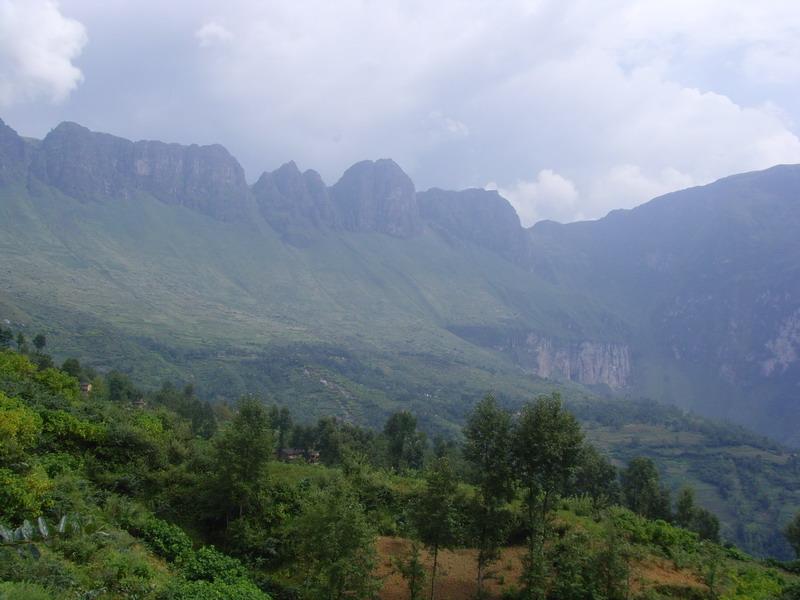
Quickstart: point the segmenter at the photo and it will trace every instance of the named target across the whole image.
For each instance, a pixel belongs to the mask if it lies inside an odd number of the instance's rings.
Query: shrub
[[[212,582],[219,581],[229,583],[234,583],[246,577],[246,571],[241,562],[218,551],[212,546],[204,546],[197,551],[182,555],[180,562],[182,571],[186,579],[193,581],[199,580]]]
[[[157,518],[151,517],[140,527],[139,535],[153,552],[171,562],[176,560],[180,556],[192,550],[192,541],[180,527]]]
[[[269,596],[261,591],[254,584],[243,580],[232,583],[228,583],[220,581],[211,582],[203,580],[195,581],[181,581],[173,583],[160,597],[161,600],[271,600]]]
[[[26,583],[18,583],[6,582],[0,584],[0,598],[3,600],[54,600],[54,597],[44,588],[38,584]]]
[[[42,430],[42,420],[40,416],[17,399],[7,397],[4,393],[0,391],[0,459],[8,459],[19,454],[36,442]]]
[[[19,475],[8,469],[0,468],[0,517],[11,522],[16,522],[30,516],[39,516],[50,503],[49,493],[52,488],[52,482],[47,475],[46,471],[38,465],[24,475]]]

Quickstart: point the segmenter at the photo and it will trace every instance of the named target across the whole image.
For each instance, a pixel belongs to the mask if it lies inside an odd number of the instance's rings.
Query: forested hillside
[[[796,563],[758,563],[730,545],[720,546],[717,517],[697,503],[688,487],[675,497],[661,484],[659,471],[649,459],[635,456],[620,471],[586,440],[579,424],[556,397],[541,397],[524,405],[516,417],[487,397],[470,412],[461,442],[426,439],[412,413],[394,413],[379,432],[325,417],[317,423],[295,423],[286,408],[268,407],[253,398],[214,407],[195,398],[194,391],[165,384],[158,392],[143,393],[118,371],[101,377],[72,358],[56,369],[46,351],[46,338],[20,339],[23,351],[0,350],[0,478],[0,581],[0,592],[9,598],[230,598],[369,598],[428,597],[431,588],[441,597],[468,598],[482,588],[488,597],[516,598],[532,592],[551,598],[796,598]],[[800,546],[799,525],[787,529],[790,541]],[[437,557],[454,572],[437,572]]]
[[[415,410],[427,426],[452,430],[464,418],[463,397],[474,400],[490,389],[513,402],[549,390],[556,381],[569,397],[591,392],[667,402],[710,416],[739,422],[786,443],[798,444],[797,280],[798,167],[787,166],[734,177],[660,198],[631,211],[618,211],[599,221],[566,225],[543,223],[525,230],[508,202],[493,191],[417,191],[409,177],[391,159],[357,163],[330,187],[314,172],[289,163],[248,185],[237,161],[222,147],[133,142],[64,122],[42,140],[24,139],[0,123],[0,319],[16,328],[45,329],[57,357],[73,354],[102,371],[121,368],[152,389],[165,378],[193,383],[204,397],[232,400],[247,392],[266,392],[316,416],[336,414],[375,426],[395,409]]]

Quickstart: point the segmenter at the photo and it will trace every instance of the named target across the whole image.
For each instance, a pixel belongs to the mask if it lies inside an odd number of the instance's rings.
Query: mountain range
[[[597,395],[655,400],[743,424],[792,446],[800,444],[800,166],[780,166],[661,196],[632,210],[618,210],[597,221],[562,224],[546,221],[524,229],[511,205],[496,192],[481,189],[417,191],[413,182],[392,159],[357,162],[329,187],[315,170],[301,171],[292,161],[248,184],[242,167],[223,147],[134,142],[62,122],[42,140],[23,138],[0,120],[0,318],[29,329],[45,328],[55,354],[68,351],[101,369],[125,368],[153,385],[165,377],[192,382],[205,395],[230,399],[244,392],[266,392],[313,414],[334,413],[369,422],[400,406],[410,406],[440,429],[461,419],[468,399],[491,390],[509,402],[558,386],[568,397]]]

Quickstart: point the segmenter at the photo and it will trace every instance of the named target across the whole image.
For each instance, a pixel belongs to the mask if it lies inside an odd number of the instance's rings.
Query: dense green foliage
[[[188,389],[166,385],[154,393],[143,393],[123,375],[100,376],[69,360],[62,369],[39,366],[17,351],[0,350],[0,473],[3,479],[0,513],[0,591],[10,598],[53,598],[65,597],[169,599],[371,598],[378,587],[375,536],[403,534],[426,544],[434,557],[446,547],[477,547],[479,582],[502,546],[533,539],[537,564],[527,562],[521,583],[529,598],[623,598],[632,592],[628,581],[636,556],[655,555],[701,571],[719,553],[713,577],[728,598],[771,598],[794,580],[789,572],[768,571],[738,552],[703,542],[698,534],[662,521],[649,520],[617,505],[616,468],[583,441],[578,424],[557,397],[543,397],[527,405],[516,419],[490,399],[480,402],[469,418],[463,444],[427,444],[408,414],[388,420],[395,424],[378,433],[329,418],[312,425],[294,424],[289,414],[250,398],[211,410]],[[423,583],[435,584],[440,577],[434,569],[426,580],[418,549],[396,563],[419,598]],[[281,438],[308,452],[318,450],[325,466],[276,463],[276,441]],[[421,468],[397,460],[396,431],[421,445]],[[701,509],[682,496],[674,513],[692,521]],[[92,392],[82,391],[79,382],[91,378]],[[653,482],[644,477],[640,486],[649,490]],[[626,479],[629,490],[638,480]]]

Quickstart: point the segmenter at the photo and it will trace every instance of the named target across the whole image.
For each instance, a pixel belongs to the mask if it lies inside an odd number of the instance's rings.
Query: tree
[[[690,529],[694,522],[695,515],[694,492],[691,487],[685,487],[681,489],[676,502],[675,524],[686,529]]]
[[[261,402],[252,397],[246,397],[240,400],[237,414],[220,433],[215,439],[215,459],[218,477],[217,485],[228,517],[233,516],[243,517],[254,509],[259,494],[266,480],[268,463],[274,454],[272,431],[267,412]],[[230,510],[234,506],[237,514],[231,515]]]
[[[113,402],[130,402],[136,400],[139,394],[128,376],[116,370],[108,373],[105,378],[108,391],[108,399]]]
[[[598,591],[597,597],[609,600],[624,600],[629,597],[630,579],[630,561],[633,555],[630,545],[615,524],[613,518],[606,518],[602,538],[602,543],[593,560],[595,577]]]
[[[620,492],[617,474],[617,470],[606,457],[600,454],[593,446],[587,444],[582,448],[578,465],[570,484],[570,493],[576,496],[586,494],[591,498],[594,508],[598,510],[618,501]]]
[[[800,559],[800,512],[798,512],[786,527],[784,531],[784,535],[794,550],[798,558]]]
[[[13,340],[13,333],[9,330],[3,329],[5,328],[0,327],[0,349],[4,349],[9,348]]]
[[[292,537],[296,542],[296,554],[304,574],[303,589],[308,600],[339,600],[343,598],[367,599],[373,597],[379,584],[373,572],[376,563],[375,548],[375,532],[369,523],[363,508],[343,481],[337,480],[329,487],[311,494],[302,512],[293,523]]]
[[[46,336],[40,333],[33,338],[33,342],[34,346],[38,352],[42,352],[46,345]]]
[[[715,543],[719,542],[720,523],[718,518],[711,512],[701,507],[695,509],[693,521],[690,529],[698,534],[701,540],[707,540]]]
[[[280,407],[274,405],[270,407],[270,418],[273,429],[277,431],[278,437],[277,445],[279,449],[286,447],[286,443],[288,436],[292,433],[293,421],[288,407]]]
[[[508,513],[501,508],[512,499],[514,492],[511,456],[511,419],[509,413],[499,408],[493,396],[487,396],[478,403],[469,417],[464,431],[465,443],[463,451],[464,458],[471,467],[471,478],[478,490],[470,513],[471,533],[478,551],[477,560],[477,598],[484,598],[483,586],[487,567],[499,557],[499,551],[504,540],[508,522]]]
[[[425,488],[416,499],[412,512],[412,520],[419,539],[429,548],[433,558],[431,573],[430,600],[434,600],[439,549],[452,548],[458,541],[458,530],[456,498],[457,494],[457,483],[447,458],[436,459],[425,475]]]
[[[422,561],[420,544],[414,540],[406,553],[394,559],[393,564],[395,571],[400,574],[406,582],[409,590],[409,600],[421,600],[426,575],[424,565]]]
[[[28,350],[26,339],[23,333],[19,332],[16,338],[16,343],[18,351],[25,354]]]
[[[671,512],[669,494],[668,489],[660,487],[660,478],[657,468],[651,459],[643,457],[633,458],[621,475],[623,497],[627,507],[638,514],[650,519],[662,519],[667,521],[671,520]]]
[[[674,517],[675,524],[688,530],[696,532],[702,540],[708,540],[714,542],[719,542],[719,532],[720,526],[718,518],[711,512],[701,507],[696,506],[694,502],[694,490],[690,487],[684,487],[679,494],[676,504],[676,509]]]
[[[80,379],[82,372],[81,366],[78,360],[74,358],[67,358],[63,363],[61,369],[64,372],[73,377]]]
[[[526,596],[530,598],[543,598],[546,575],[543,560],[544,544],[547,533],[547,517],[553,502],[564,489],[577,466],[583,442],[583,435],[579,424],[573,415],[564,409],[559,394],[541,397],[534,402],[524,406],[514,428],[512,444],[516,471],[526,491],[525,501],[527,509],[528,549],[523,580]]]
[[[387,440],[387,453],[390,466],[398,471],[409,468],[418,469],[422,468],[423,457],[425,444],[423,435],[417,431],[417,418],[408,411],[401,411],[391,415],[385,424],[383,433]]]

